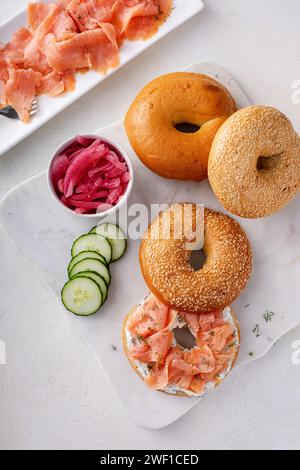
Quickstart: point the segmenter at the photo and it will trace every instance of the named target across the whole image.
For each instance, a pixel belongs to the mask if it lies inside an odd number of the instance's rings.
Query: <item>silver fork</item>
[[[11,106],[7,106],[1,109],[0,110],[0,115],[10,119],[20,119],[15,109]],[[31,116],[35,115],[38,111],[38,99],[39,98],[35,97],[32,103],[30,113]]]

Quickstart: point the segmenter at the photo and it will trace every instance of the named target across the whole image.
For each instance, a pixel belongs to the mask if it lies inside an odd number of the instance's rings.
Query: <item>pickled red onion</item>
[[[116,205],[124,195],[131,177],[126,161],[114,147],[98,138],[94,138],[82,136],[77,136],[63,151],[63,152],[55,157],[51,166],[50,175],[55,190],[62,203],[79,214],[104,212]]]

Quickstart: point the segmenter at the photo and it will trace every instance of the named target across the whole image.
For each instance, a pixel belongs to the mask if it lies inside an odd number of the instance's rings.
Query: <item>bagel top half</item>
[[[125,126],[128,138],[134,150],[138,156],[147,167],[161,176],[172,179],[200,181],[207,177],[207,167],[209,154],[212,142],[217,131],[227,118],[236,111],[236,105],[228,90],[221,84],[212,78],[205,75],[185,72],[179,72],[158,77],[143,88],[137,96],[130,107],[125,118]],[[189,133],[178,126],[192,125],[197,129]]]
[[[249,241],[243,229],[235,220],[224,214],[207,209],[204,210],[204,221],[196,228],[197,213],[200,207],[194,204],[187,204],[193,208],[191,227],[192,231],[204,230],[204,240],[203,249],[206,259],[201,269],[197,271],[192,267],[190,260],[192,252],[188,247],[185,234],[178,235],[174,229],[176,220],[181,219],[185,204],[175,204],[166,211],[161,212],[158,216],[150,225],[141,243],[140,250],[140,265],[143,276],[151,292],[163,303],[181,311],[195,313],[208,313],[222,309],[231,304],[240,294],[245,287],[250,277],[252,268],[252,253]]]

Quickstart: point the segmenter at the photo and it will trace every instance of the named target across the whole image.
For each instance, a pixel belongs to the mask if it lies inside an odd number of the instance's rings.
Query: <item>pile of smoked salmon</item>
[[[31,106],[34,96],[44,94],[56,96],[75,88],[75,71],[87,71],[91,69],[104,73],[118,65],[121,45],[124,39],[135,40],[147,39],[156,32],[160,24],[169,15],[172,5],[172,0],[57,0],[52,3],[33,3],[28,5],[28,28],[22,27],[14,35],[8,44],[0,46],[0,107],[10,105],[14,107],[23,123],[29,122]]]

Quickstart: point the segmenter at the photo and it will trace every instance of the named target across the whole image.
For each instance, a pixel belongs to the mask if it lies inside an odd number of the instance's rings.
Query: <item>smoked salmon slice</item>
[[[149,16],[153,17],[153,18],[159,14],[159,2],[154,0],[146,0],[142,1],[134,0],[115,0],[113,7],[113,23],[115,27],[117,32],[117,36],[126,35],[126,31],[132,19],[138,17],[142,17]]]
[[[206,383],[201,377],[200,374],[193,377],[190,387],[191,391],[197,394],[201,394],[204,391]]]
[[[153,389],[154,390],[164,390],[168,383],[168,371],[166,365],[165,367],[157,368],[147,377],[146,377],[145,381],[149,388]]]
[[[150,363],[153,362],[153,358],[152,353],[150,348],[145,341],[143,342],[141,341],[137,343],[131,348],[131,357],[136,360],[139,361],[146,363]]]
[[[128,328],[131,333],[135,336],[139,336],[144,339],[163,329],[167,326],[168,317],[168,313],[169,309],[157,300],[154,295],[150,295],[142,305],[135,312],[130,318],[128,324]]]
[[[6,96],[5,87],[5,83],[4,81],[0,79],[0,108],[5,106],[6,104]]]
[[[190,328],[193,332],[195,336],[196,336],[200,329],[199,320],[199,315],[195,314],[185,314],[185,319]]]
[[[24,50],[31,40],[32,36],[29,30],[25,28],[20,28],[13,36],[11,41],[7,44],[3,50],[3,54],[4,68],[7,67],[7,78],[9,74],[8,72],[10,68],[24,68],[26,65],[24,58]],[[0,76],[1,74],[1,68],[2,68],[0,63]]]
[[[66,91],[70,91],[74,90],[75,84],[75,78],[73,72],[65,73],[61,73],[54,70],[43,76],[40,84],[37,89],[37,94],[40,95],[46,94],[50,96],[58,96]]]
[[[48,15],[50,11],[51,7],[49,4],[41,3],[30,3],[27,8],[27,18],[29,27],[31,31],[35,31],[45,19]]]
[[[172,343],[173,337],[172,333],[169,331],[161,331],[151,336],[151,337],[146,341],[152,352],[154,357],[153,361],[161,363],[165,360],[169,352]]]
[[[25,58],[32,68],[43,73],[49,73],[51,66],[46,59],[44,50],[47,39],[50,34],[54,36],[56,40],[62,40],[69,37],[77,32],[76,26],[65,10],[59,5],[50,4],[48,14],[34,32],[32,39],[24,51]],[[72,66],[69,70],[75,70]]]
[[[184,359],[190,364],[194,365],[198,369],[198,373],[210,373],[215,370],[216,362],[214,355],[211,349],[207,345],[203,345],[203,346],[199,348],[195,348],[188,352],[184,355]]]
[[[212,314],[203,314],[199,315],[199,326],[202,332],[203,331],[208,331],[212,329],[215,325],[216,319],[216,317],[214,313],[210,313]]]
[[[10,73],[9,79],[6,84],[5,91],[7,103],[15,109],[24,123],[29,122],[31,106],[36,92],[36,88],[40,85],[42,78],[41,74],[30,69],[28,70],[11,70]]]
[[[113,14],[112,10],[116,0],[72,0],[70,1],[63,1],[63,3],[70,15],[76,23],[81,31],[92,29],[96,28],[98,23],[112,23]]]
[[[5,61],[5,55],[4,48],[0,48],[0,105],[1,107],[5,106],[7,102],[6,99],[5,85],[9,77],[9,72],[8,67]]]
[[[147,16],[146,15],[136,16],[132,17],[126,29],[126,38],[132,41],[137,40],[145,40],[152,36],[152,35],[156,33],[162,23],[163,23],[170,13],[172,8],[172,0],[161,0],[158,5],[158,10],[156,14]]]
[[[189,389],[192,382],[194,376],[196,376],[199,372],[197,368],[191,364],[182,359],[175,359],[169,364],[168,381],[171,383],[177,385],[181,388],[185,389]]]
[[[158,11],[156,14],[147,16],[144,15],[140,16],[136,16],[131,19],[127,27],[126,32],[126,38],[130,40],[130,41],[143,40],[147,39],[157,32],[160,26],[166,19],[169,15],[172,9],[172,0],[161,0],[158,5]]]
[[[218,326],[222,326],[224,323],[224,321],[217,318],[217,316],[214,312],[209,314],[185,314],[185,318],[189,326],[195,335],[196,337],[198,333],[201,329],[202,332],[211,330],[214,327]]]
[[[135,345],[132,349],[132,357],[137,360],[147,363],[155,362],[159,364],[164,362],[169,352],[172,342],[173,336],[171,332],[158,332],[152,336],[147,340],[142,341]]]
[[[172,347],[165,361],[165,365],[160,367],[155,367],[154,371],[145,379],[146,382],[149,387],[155,390],[162,390],[166,387],[169,382],[169,367],[173,360],[178,360],[182,359],[183,354],[180,348],[176,347]]]
[[[200,334],[200,338],[214,350],[220,352],[231,342],[233,341],[234,328],[229,322],[224,325],[219,327],[213,328],[212,330]]]
[[[88,68],[102,72],[106,71],[110,68],[117,67],[119,60],[119,50],[115,43],[111,41],[104,30],[99,28],[94,30],[87,31],[77,34],[71,38],[64,41],[57,41],[53,34],[49,34],[46,38],[45,53],[47,61],[51,68],[57,71],[62,72],[74,69],[83,69]]]

